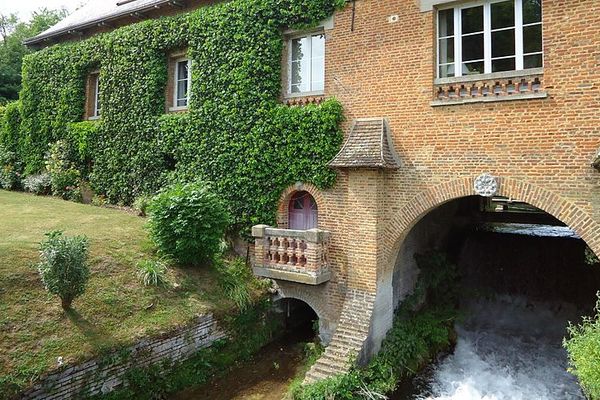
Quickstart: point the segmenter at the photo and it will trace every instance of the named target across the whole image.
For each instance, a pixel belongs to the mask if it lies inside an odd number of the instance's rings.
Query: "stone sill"
[[[87,120],[90,121],[96,121],[100,119],[102,117],[100,116],[91,116],[93,117],[88,117]]]
[[[255,266],[253,269],[254,274],[260,277],[293,282],[311,285],[319,285],[330,280],[331,276],[330,272],[322,273],[316,276],[300,273]]]
[[[500,72],[485,74],[468,75],[459,77],[440,78],[434,79],[434,85],[442,85],[457,84],[493,80],[502,80],[514,78],[523,78],[531,76],[542,75],[544,71],[543,68],[533,68],[529,69]]]
[[[169,107],[168,111],[173,113],[184,112],[188,111],[189,108],[186,106],[182,106],[178,107]]]
[[[431,107],[450,106],[479,103],[487,103],[509,101],[511,101],[541,99],[546,99],[549,95],[545,92],[538,92],[536,93],[516,94],[499,96],[495,95],[482,96],[451,100],[435,100],[430,103]]]

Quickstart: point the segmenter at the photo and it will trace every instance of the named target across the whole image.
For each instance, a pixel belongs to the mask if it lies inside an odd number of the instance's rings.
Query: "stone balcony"
[[[328,249],[330,233],[319,229],[303,230],[278,229],[265,225],[257,225],[252,228],[252,234],[255,239],[255,260],[253,268],[254,274],[261,277],[295,282],[312,285],[318,285],[330,280],[331,275],[328,260]]]

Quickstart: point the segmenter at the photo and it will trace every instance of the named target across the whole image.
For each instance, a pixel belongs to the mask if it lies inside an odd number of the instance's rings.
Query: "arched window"
[[[289,213],[289,229],[302,230],[317,228],[318,215],[316,202],[311,194],[306,191],[297,191],[290,199],[288,215]]]

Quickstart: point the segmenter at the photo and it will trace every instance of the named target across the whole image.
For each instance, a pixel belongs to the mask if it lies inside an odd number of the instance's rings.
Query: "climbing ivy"
[[[339,128],[343,110],[337,101],[329,100],[318,106],[288,107],[279,103],[283,29],[314,26],[344,4],[344,0],[234,0],[184,14],[145,21],[78,42],[55,45],[28,56],[24,61],[19,126],[18,153],[23,157],[25,175],[42,171],[49,144],[69,137],[69,123],[80,121],[84,112],[86,78],[90,71],[100,68],[102,118],[95,128],[90,182],[95,191],[113,202],[130,203],[142,194],[154,192],[167,183],[200,179],[213,182],[213,186],[228,203],[236,226],[247,226],[256,222],[273,223],[275,203],[284,188],[298,181],[310,182],[320,187],[332,186],[336,174],[325,166],[339,148],[342,138]],[[165,115],[165,90],[167,82],[167,57],[172,50],[187,47],[192,63],[192,89],[189,113]]]

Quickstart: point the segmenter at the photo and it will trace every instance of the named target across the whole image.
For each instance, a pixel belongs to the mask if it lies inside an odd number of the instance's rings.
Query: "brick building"
[[[377,350],[392,321],[394,308],[415,282],[415,267],[410,265],[419,241],[434,243],[445,239],[450,225],[456,223],[452,202],[458,199],[482,199],[488,195],[525,202],[550,214],[574,230],[596,254],[600,254],[600,180],[598,150],[600,143],[600,2],[593,0],[487,0],[465,1],[431,0],[353,0],[314,31],[284,31],[287,45],[283,56],[282,101],[297,107],[334,95],[344,105],[346,142],[330,166],[339,172],[336,186],[323,192],[301,181],[281,194],[277,227],[257,226],[252,230],[256,240],[255,273],[276,279],[282,297],[298,298],[311,306],[320,318],[321,336],[329,345],[322,359],[309,372],[308,379],[317,379],[343,369],[348,356],[357,355],[363,360]],[[83,8],[54,28],[27,42],[33,46],[90,35],[144,18],[192,9],[207,2],[136,0],[100,12]],[[180,112],[186,109],[187,60],[183,49],[171,58],[166,110]],[[97,78],[89,76],[87,117],[98,117]]]

